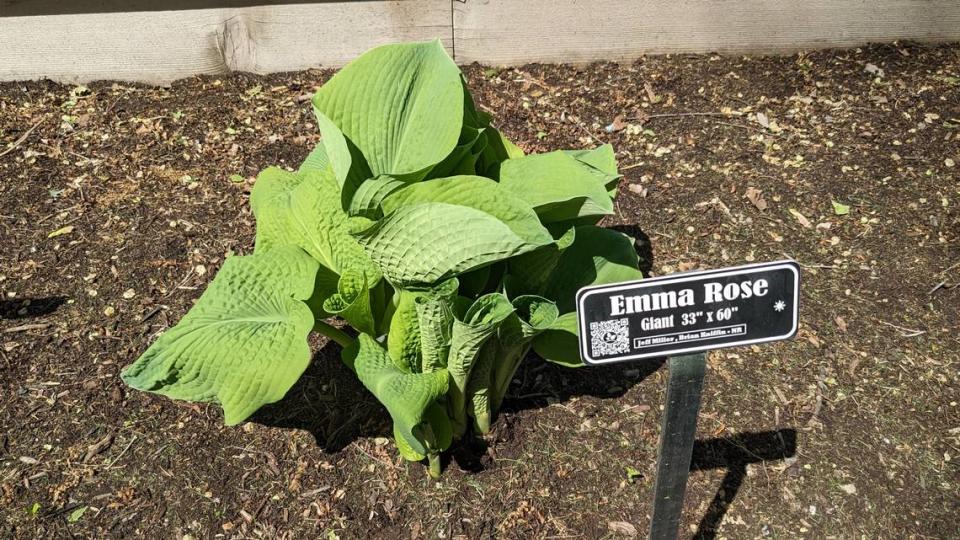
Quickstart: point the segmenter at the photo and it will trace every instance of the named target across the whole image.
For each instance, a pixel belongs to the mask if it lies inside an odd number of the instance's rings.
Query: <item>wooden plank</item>
[[[237,70],[261,73],[302,69],[320,66],[340,66],[373,46],[391,42],[440,38],[449,49],[452,42],[450,0],[397,0],[383,1],[308,3],[167,11],[99,12],[50,15],[0,16],[0,81],[45,78],[68,82],[108,79],[162,83],[197,74],[211,74]]]
[[[454,49],[460,63],[517,64],[532,62],[587,62],[595,60],[629,61],[645,54],[693,52],[762,53],[783,53],[816,48],[843,47],[905,39],[929,42],[960,41],[960,0],[532,0],[459,0],[454,2]]]
[[[263,73],[321,66],[340,66],[372,46],[389,42],[440,38],[460,63],[516,64],[531,62],[585,62],[595,60],[629,61],[643,54],[690,52],[786,52],[815,48],[853,46],[872,41],[904,39],[933,42],[960,40],[960,1],[954,0],[451,0],[381,0],[322,2],[299,0],[79,0],[0,0],[0,80],[48,78],[68,82],[109,79],[164,83],[186,76],[241,70]]]
[[[86,13],[132,12],[149,11],[153,12],[206,9],[213,8],[237,8],[257,6],[270,6],[287,4],[328,3],[335,0],[68,0],[0,0],[0,16],[60,15]],[[371,0],[351,0],[354,2]]]

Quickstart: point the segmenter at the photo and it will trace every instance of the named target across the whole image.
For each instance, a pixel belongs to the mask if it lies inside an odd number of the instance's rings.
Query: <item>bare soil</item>
[[[312,367],[288,396],[241,427],[225,428],[218,407],[183,403],[125,389],[117,373],[186,312],[228,254],[251,252],[254,229],[247,198],[256,173],[269,165],[296,167],[319,137],[307,100],[331,72],[321,70],[265,76],[242,74],[181,80],[167,89],[101,81],[80,87],[43,82],[0,83],[0,538],[610,538],[644,536],[649,518],[665,377],[662,361],[569,371],[528,358],[490,438],[456,448],[440,481],[429,480],[422,465],[400,461],[390,439],[387,414],[340,363],[338,346],[317,340]],[[666,56],[620,65],[464,68],[477,100],[527,152],[613,143],[624,175],[616,215],[606,223],[634,234],[652,275],[791,257],[803,265],[801,331],[795,341],[711,353],[683,526],[684,535],[708,538],[960,538],[960,286],[960,46],[929,48],[895,44],[782,57]]]

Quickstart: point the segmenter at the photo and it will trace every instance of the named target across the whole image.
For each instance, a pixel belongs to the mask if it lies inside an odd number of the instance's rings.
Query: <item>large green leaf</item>
[[[526,236],[527,226],[522,222],[505,223],[489,213],[465,206],[432,202],[401,206],[364,230],[356,232],[355,236],[389,281],[400,288],[419,285],[429,285],[485,265],[533,250],[552,241],[549,235]],[[526,235],[521,237],[514,229]]]
[[[579,347],[577,312],[571,312],[560,316],[554,321],[552,325],[534,338],[532,345],[535,352],[544,359],[554,363],[573,368],[584,366],[580,356]]]
[[[583,150],[567,150],[565,152],[591,168],[596,178],[605,185],[611,198],[614,198],[616,194],[616,187],[621,177],[618,171],[618,167],[616,157],[611,144],[605,144],[593,149]]]
[[[494,336],[499,326],[514,310],[508,299],[501,293],[490,293],[477,299],[466,312],[462,320],[455,320],[453,324],[450,351],[447,367],[450,375],[450,385],[448,399],[451,420],[454,427],[454,434],[460,436],[466,429],[466,407],[467,385],[481,349],[485,342]]]
[[[439,41],[386,45],[369,51],[343,68],[314,95],[312,102],[328,155],[342,184],[346,181],[349,171],[357,165],[352,146],[358,150],[369,172],[367,178],[385,175],[405,179],[420,179],[457,146],[461,130],[464,102],[460,72]]]
[[[333,315],[324,309],[324,303],[331,297],[337,294],[340,277],[331,270],[319,264],[313,294],[306,302],[313,313],[316,319],[325,319]]]
[[[575,239],[576,227],[568,227],[563,232],[557,231],[555,243],[515,257],[508,261],[508,278],[505,284],[509,295],[516,296],[523,294],[539,294],[543,292],[563,252],[572,245]]]
[[[264,404],[280,400],[301,375],[309,363],[311,355],[307,339],[314,322],[313,314],[304,301],[312,296],[318,263],[297,247],[283,246],[264,254],[230,257],[194,306],[175,327],[166,331],[138,360],[126,368],[121,375],[124,382],[134,388],[190,401],[213,401],[222,404],[227,426],[240,423]]]
[[[388,214],[405,206],[423,203],[441,203],[457,205],[481,211],[506,224],[515,235],[530,244],[539,245],[553,244],[553,239],[549,232],[539,221],[537,215],[524,200],[503,189],[497,182],[484,177],[463,175],[432,180],[412,185],[387,197],[381,205],[384,213]]]
[[[595,285],[642,279],[642,274],[638,268],[639,260],[631,238],[617,231],[593,226],[577,227],[573,244],[562,252],[552,273],[544,288],[544,296],[555,300],[561,313],[575,311],[575,295],[580,288],[590,285]]]
[[[426,458],[426,454],[417,451],[409,444],[399,430],[394,425],[393,433],[395,444],[401,456],[406,460],[414,462],[420,461]],[[425,444],[421,443],[424,448]]]
[[[380,279],[381,274],[362,248],[349,233],[347,218],[340,205],[340,191],[331,171],[327,169],[320,171],[311,170],[303,174],[291,173],[272,166],[260,174],[251,194],[251,206],[257,221],[257,231],[255,252],[259,253],[283,245],[297,245],[316,259],[325,267],[339,274],[352,271],[362,275],[371,289]]]
[[[257,222],[256,226],[255,253],[260,253],[278,246],[300,244],[300,231],[290,224],[290,215],[293,205],[294,193],[306,178],[306,174],[295,174],[273,167],[260,172],[250,196],[250,205]]]
[[[557,151],[548,153],[531,155],[505,161],[500,166],[500,184],[533,206],[542,221],[548,223],[587,217],[597,218],[613,213],[613,202],[606,185],[606,176],[594,167],[563,151]]]
[[[444,408],[436,402],[428,407],[425,413],[425,419],[414,432],[423,447],[427,449],[427,454],[421,453],[412,448],[398,429],[394,428],[394,436],[397,448],[402,457],[409,461],[419,461],[431,454],[436,455],[450,447],[452,440],[452,426]]]
[[[476,164],[487,144],[487,138],[484,133],[489,123],[489,115],[477,111],[464,79],[461,74],[461,86],[463,94],[463,113],[462,126],[457,145],[454,150],[432,169],[426,178],[438,178],[463,174],[477,174]]]
[[[424,442],[424,437],[420,425],[426,420],[427,410],[438,399],[446,393],[448,388],[448,376],[446,370],[440,370],[429,373],[405,373],[394,364],[385,350],[375,339],[365,334],[360,334],[355,345],[344,350],[344,361],[353,368],[361,382],[386,408],[394,422],[394,429],[410,450],[420,455],[426,455],[430,450]]]

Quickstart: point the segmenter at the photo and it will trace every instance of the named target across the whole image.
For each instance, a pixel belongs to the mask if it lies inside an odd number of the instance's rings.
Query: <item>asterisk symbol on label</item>
[[[781,300],[778,300],[774,305],[774,310],[778,312],[782,312],[786,307],[786,303]]]

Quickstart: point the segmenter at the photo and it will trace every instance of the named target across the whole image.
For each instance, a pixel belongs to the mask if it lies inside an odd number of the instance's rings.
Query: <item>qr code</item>
[[[629,319],[616,319],[618,320],[599,321],[590,323],[591,345],[591,356],[598,357],[626,353],[630,351],[629,328]]]

